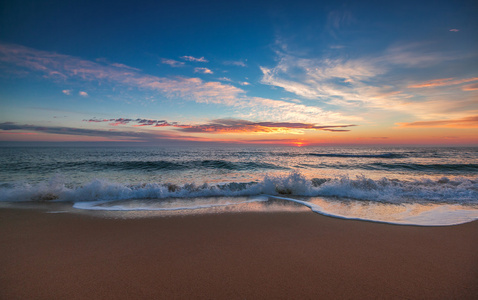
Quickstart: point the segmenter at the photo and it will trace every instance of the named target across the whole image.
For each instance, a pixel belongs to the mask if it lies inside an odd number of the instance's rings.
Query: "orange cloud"
[[[159,127],[174,127],[184,132],[197,133],[302,133],[303,130],[319,130],[333,132],[345,132],[350,130],[342,128],[357,126],[355,125],[319,125],[308,123],[276,122],[255,122],[237,119],[217,119],[205,124],[179,124],[176,122],[169,122],[165,120],[135,119],[117,118],[119,119],[107,119],[99,120],[97,119],[83,120],[87,122],[111,122],[108,124],[114,126],[121,125],[125,125],[129,123],[137,123],[131,126],[134,127],[150,126]]]
[[[4,134],[17,135],[37,135],[37,133],[29,132],[0,132],[0,134]]]
[[[395,123],[401,127],[423,127],[454,128],[478,128],[478,116],[470,116],[465,118],[457,119],[442,120],[430,121],[421,121],[406,123]]]
[[[466,85],[462,87],[462,90],[465,91],[473,91],[478,90],[478,83],[474,83],[472,84]]]
[[[434,87],[445,86],[456,85],[469,82],[478,81],[478,77],[474,77],[472,78],[467,78],[458,80],[454,80],[454,78],[449,78],[437,79],[424,82],[408,86],[410,88],[423,88]]]

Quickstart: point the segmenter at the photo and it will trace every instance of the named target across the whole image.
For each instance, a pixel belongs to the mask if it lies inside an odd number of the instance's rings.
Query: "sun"
[[[294,142],[291,144],[297,147],[301,147],[307,145],[303,142],[301,142],[297,141],[299,142]]]

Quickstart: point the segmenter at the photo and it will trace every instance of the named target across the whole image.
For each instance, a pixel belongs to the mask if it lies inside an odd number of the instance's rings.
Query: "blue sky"
[[[232,143],[257,143],[302,145],[331,143],[438,144],[476,144],[478,123],[478,5],[473,1],[241,1],[121,1],[7,1],[1,3],[0,18],[0,141],[150,141],[167,143],[175,140]]]

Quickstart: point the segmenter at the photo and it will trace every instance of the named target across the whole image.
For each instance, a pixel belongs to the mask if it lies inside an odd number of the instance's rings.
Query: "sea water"
[[[478,147],[380,147],[376,146],[334,147],[259,147],[247,146],[183,147],[140,146],[130,147],[0,147],[0,201],[4,203],[38,203],[59,202],[72,203],[75,210],[121,212],[122,216],[166,215],[174,213],[208,213],[258,211],[262,212],[311,210],[317,213],[343,218],[402,224],[431,226],[460,224],[478,219]]]

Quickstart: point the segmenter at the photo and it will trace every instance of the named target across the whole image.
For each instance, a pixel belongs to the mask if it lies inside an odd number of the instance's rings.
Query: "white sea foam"
[[[310,199],[306,201],[286,197],[270,196],[271,198],[298,203],[307,207],[317,213],[328,216],[346,219],[371,221],[384,223],[404,225],[429,226],[446,226],[462,224],[473,221],[478,219],[478,209],[459,205],[423,205],[418,203],[394,204],[372,203],[366,203],[358,201],[350,201],[344,202],[327,200],[320,198]]]
[[[301,173],[294,172],[284,176],[265,176],[262,181],[253,183],[239,183],[235,182],[212,185],[205,184],[199,186],[192,184],[175,185],[160,183],[150,183],[131,185],[96,179],[79,187],[69,186],[61,176],[54,177],[47,182],[34,185],[26,183],[0,187],[0,201],[16,202],[21,201],[64,201],[75,202],[74,208],[88,210],[119,211],[192,211],[207,210],[259,203],[263,203],[269,199],[276,199],[305,206],[317,213],[340,218],[365,220],[397,224],[405,224],[429,226],[439,226],[459,224],[478,219],[478,184],[476,179],[462,178],[444,178],[433,180],[424,178],[419,180],[403,181],[387,179],[374,180],[361,176],[353,179],[346,177],[323,179],[307,179]],[[267,211],[268,207],[264,205],[261,209]]]
[[[241,212],[246,211],[258,211],[267,212],[271,210],[278,211],[301,211],[300,207],[283,205],[279,206],[273,202],[279,200],[284,203],[295,203],[307,208],[316,213],[327,216],[345,219],[360,220],[403,225],[430,226],[447,226],[465,223],[478,219],[478,209],[459,205],[449,205],[433,204],[423,205],[418,203],[394,204],[388,204],[372,202],[354,201],[340,201],[315,197],[304,199],[300,199],[270,195],[251,197],[221,198],[193,198],[186,201],[178,199],[170,201],[159,200],[113,201],[102,201],[78,202],[73,205],[75,209],[115,212],[163,212],[167,213],[174,212],[180,212],[184,214],[199,214],[211,212],[215,212],[219,209],[227,208],[231,211]],[[263,204],[260,206],[252,206],[252,204]],[[232,209],[230,207],[241,207]]]
[[[104,206],[104,204],[109,204],[108,201],[101,201],[79,202],[75,203],[73,207],[79,209],[110,211],[172,211],[191,210],[206,209],[238,205],[268,201],[268,197],[261,196],[250,200],[238,201],[222,201],[218,200],[205,202],[200,200],[190,201],[175,201],[171,202],[149,203],[139,201],[138,203],[133,204],[130,202],[127,203],[123,202],[112,205],[108,205]]]
[[[0,189],[0,201],[16,202],[21,201],[68,201],[72,202],[109,200],[178,198],[254,196],[264,194],[280,196],[285,195],[316,197],[322,196],[344,198],[397,204],[413,202],[422,203],[449,203],[478,205],[478,178],[443,178],[435,180],[425,178],[418,180],[403,181],[384,178],[375,180],[361,176],[355,178],[343,177],[320,179],[308,179],[298,172],[293,172],[284,176],[265,176],[260,182],[246,183],[235,182],[211,185],[206,184],[198,185],[188,183],[177,185],[162,183],[126,184],[99,179],[94,180],[81,186],[69,186],[61,176],[56,176],[47,182],[36,184],[22,183],[3,185]]]

